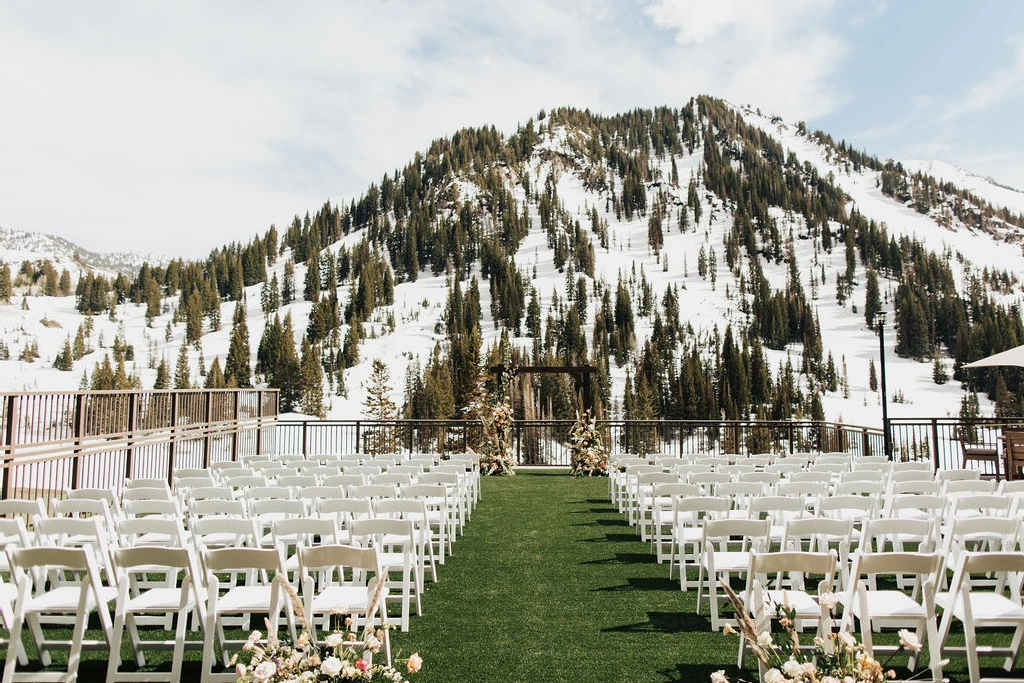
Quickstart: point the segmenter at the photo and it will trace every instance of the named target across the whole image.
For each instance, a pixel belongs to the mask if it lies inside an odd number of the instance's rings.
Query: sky
[[[430,144],[466,126],[494,125],[507,134],[543,109],[570,106],[611,114],[639,107],[682,105],[704,92],[827,132],[881,158],[943,160],[1013,187],[1024,188],[1024,3],[1013,0],[962,3],[951,0],[587,0],[494,2],[490,0],[402,0],[283,3],[251,1],[147,3],[14,0],[0,4],[0,226],[60,235],[94,251],[134,251],[195,258],[232,241],[245,242],[329,201],[347,203]]]

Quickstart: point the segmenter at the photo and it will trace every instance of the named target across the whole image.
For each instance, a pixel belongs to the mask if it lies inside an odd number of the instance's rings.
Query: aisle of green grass
[[[694,594],[680,593],[677,582],[668,580],[667,565],[660,565],[608,501],[606,479],[575,480],[560,472],[526,472],[512,478],[485,479],[482,501],[436,586],[427,588],[423,616],[416,619],[410,633],[396,635],[394,643],[407,654],[417,649],[427,661],[419,681],[701,681],[735,657],[736,641],[710,631],[709,619],[694,615]]]

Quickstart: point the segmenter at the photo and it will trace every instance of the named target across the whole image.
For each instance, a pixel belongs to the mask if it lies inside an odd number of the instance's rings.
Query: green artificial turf
[[[482,498],[446,565],[438,568],[438,584],[426,583],[422,616],[413,616],[409,633],[392,632],[394,654],[403,658],[416,651],[424,658],[423,670],[412,679],[420,683],[451,681],[708,681],[711,672],[724,668],[732,679],[757,680],[755,661],[748,655],[746,672],[736,670],[737,637],[712,632],[708,615],[695,615],[696,591],[680,592],[677,580],[668,580],[668,564],[657,564],[651,551],[609,501],[607,478],[573,479],[563,471],[528,471],[509,478],[484,478]],[[103,680],[106,652],[84,653],[80,681]],[[183,681],[199,680],[199,651],[187,651]],[[952,682],[967,680],[965,659],[954,658],[945,673]],[[152,653],[147,659],[158,668],[165,668],[169,653]],[[983,669],[983,675],[1007,675],[998,669]],[[895,639],[884,633],[876,642],[890,644]],[[952,634],[950,642],[963,643],[962,635]],[[1009,637],[1000,633],[997,641],[1005,643]]]

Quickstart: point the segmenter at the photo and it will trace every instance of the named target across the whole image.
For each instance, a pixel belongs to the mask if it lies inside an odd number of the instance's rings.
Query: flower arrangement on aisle
[[[895,678],[896,673],[867,653],[865,646],[848,632],[830,632],[824,638],[816,636],[813,641],[813,648],[802,648],[796,626],[796,611],[787,604],[776,604],[776,617],[784,632],[774,638],[769,627],[759,630],[742,602],[724,578],[720,583],[736,610],[739,636],[745,639],[759,662],[762,683],[882,683]],[[914,632],[904,629],[899,632],[900,649],[916,653],[921,650],[921,642]],[[835,594],[824,593],[819,596],[819,603],[831,611],[837,603]],[[730,683],[723,669],[710,674],[711,683]],[[722,633],[728,635],[738,632],[727,624]]]
[[[589,409],[582,414],[578,415],[576,421],[570,429],[568,446],[571,454],[571,465],[570,474],[575,477],[592,476],[608,476],[607,450],[603,445],[600,432],[596,425],[596,422]]]
[[[481,473],[487,475],[513,476],[512,434],[513,414],[510,402],[506,399],[495,403],[492,403],[482,416],[484,439],[481,445]]]
[[[376,629],[368,625],[361,635],[351,628],[351,619],[347,618],[323,639],[322,648],[311,641],[308,623],[295,591],[284,577],[279,575],[275,580],[280,582],[291,599],[292,607],[303,628],[294,645],[283,643],[271,632],[265,637],[258,631],[253,631],[240,652],[232,657],[237,683],[333,683],[343,681],[367,681],[377,683],[400,683],[407,680],[402,672],[389,664],[373,664],[373,656],[388,647],[386,627]],[[413,653],[405,662],[406,673],[413,674],[419,671],[423,662],[418,653]],[[374,593],[370,604],[374,604],[380,599],[381,589]],[[341,606],[338,610],[338,618],[347,611]]]

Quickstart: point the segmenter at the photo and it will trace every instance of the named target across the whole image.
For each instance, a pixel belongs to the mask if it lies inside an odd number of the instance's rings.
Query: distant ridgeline
[[[431,145],[347,204],[326,204],[281,230],[273,226],[247,244],[233,243],[213,251],[205,261],[174,260],[162,267],[144,265],[133,278],[85,274],[77,283],[77,307],[83,314],[102,314],[123,301],[144,305],[147,321],[173,310],[168,326],[184,324],[184,342],[175,373],[161,360],[157,386],[191,386],[185,349],[221,326],[221,302],[242,300],[244,287],[258,285],[266,324],[255,355],[251,354],[245,307],[235,306],[229,353],[205,370],[206,386],[248,386],[260,382],[280,389],[281,411],[323,412],[324,391],[345,392],[345,371],[364,361],[365,336],[395,332],[395,286],[425,278],[446,278],[447,306],[422,363],[412,360],[405,375],[405,416],[417,418],[456,418],[471,403],[481,369],[496,363],[540,365],[593,364],[598,413],[639,419],[661,417],[683,419],[823,417],[822,392],[848,393],[848,368],[823,343],[816,302],[826,286],[840,310],[870,325],[889,294],[898,355],[933,362],[936,383],[949,379],[939,356],[953,357],[953,379],[974,383],[997,400],[999,412],[1020,414],[1019,373],[962,373],[960,364],[1024,342],[1020,312],[1013,303],[1021,285],[1013,271],[972,267],[964,254],[938,253],[857,210],[834,175],[874,174],[883,195],[935,220],[937,229],[984,231],[996,238],[1024,225],[1024,216],[993,207],[976,194],[868,155],[798,123],[795,132],[828,160],[828,172],[790,152],[746,111],[703,95],[676,109],[666,107],[605,116],[569,108],[543,112],[506,137],[492,127],[464,129]],[[571,417],[574,411],[567,377],[540,374],[516,389],[518,417]],[[700,310],[683,310],[679,300],[688,283],[708,283],[732,309],[724,328],[697,325]],[[686,259],[669,252],[666,241],[675,234],[704,232],[694,276]],[[92,388],[105,388],[127,356],[124,346],[93,373]],[[0,290],[9,299],[30,276],[23,266],[14,285],[5,265]],[[624,224],[645,222],[647,245],[627,243]],[[795,359],[771,368],[765,352],[798,347]],[[558,273],[557,286],[538,287],[538,270]],[[88,342],[88,334],[67,352],[77,361]],[[570,203],[559,195],[566,177],[574,183]],[[772,283],[768,270],[785,271],[784,287]],[[625,369],[625,382],[613,393],[615,368]],[[815,260],[801,260],[796,251],[812,247]],[[70,291],[60,276],[54,295]],[[965,396],[964,412],[977,410]]]

